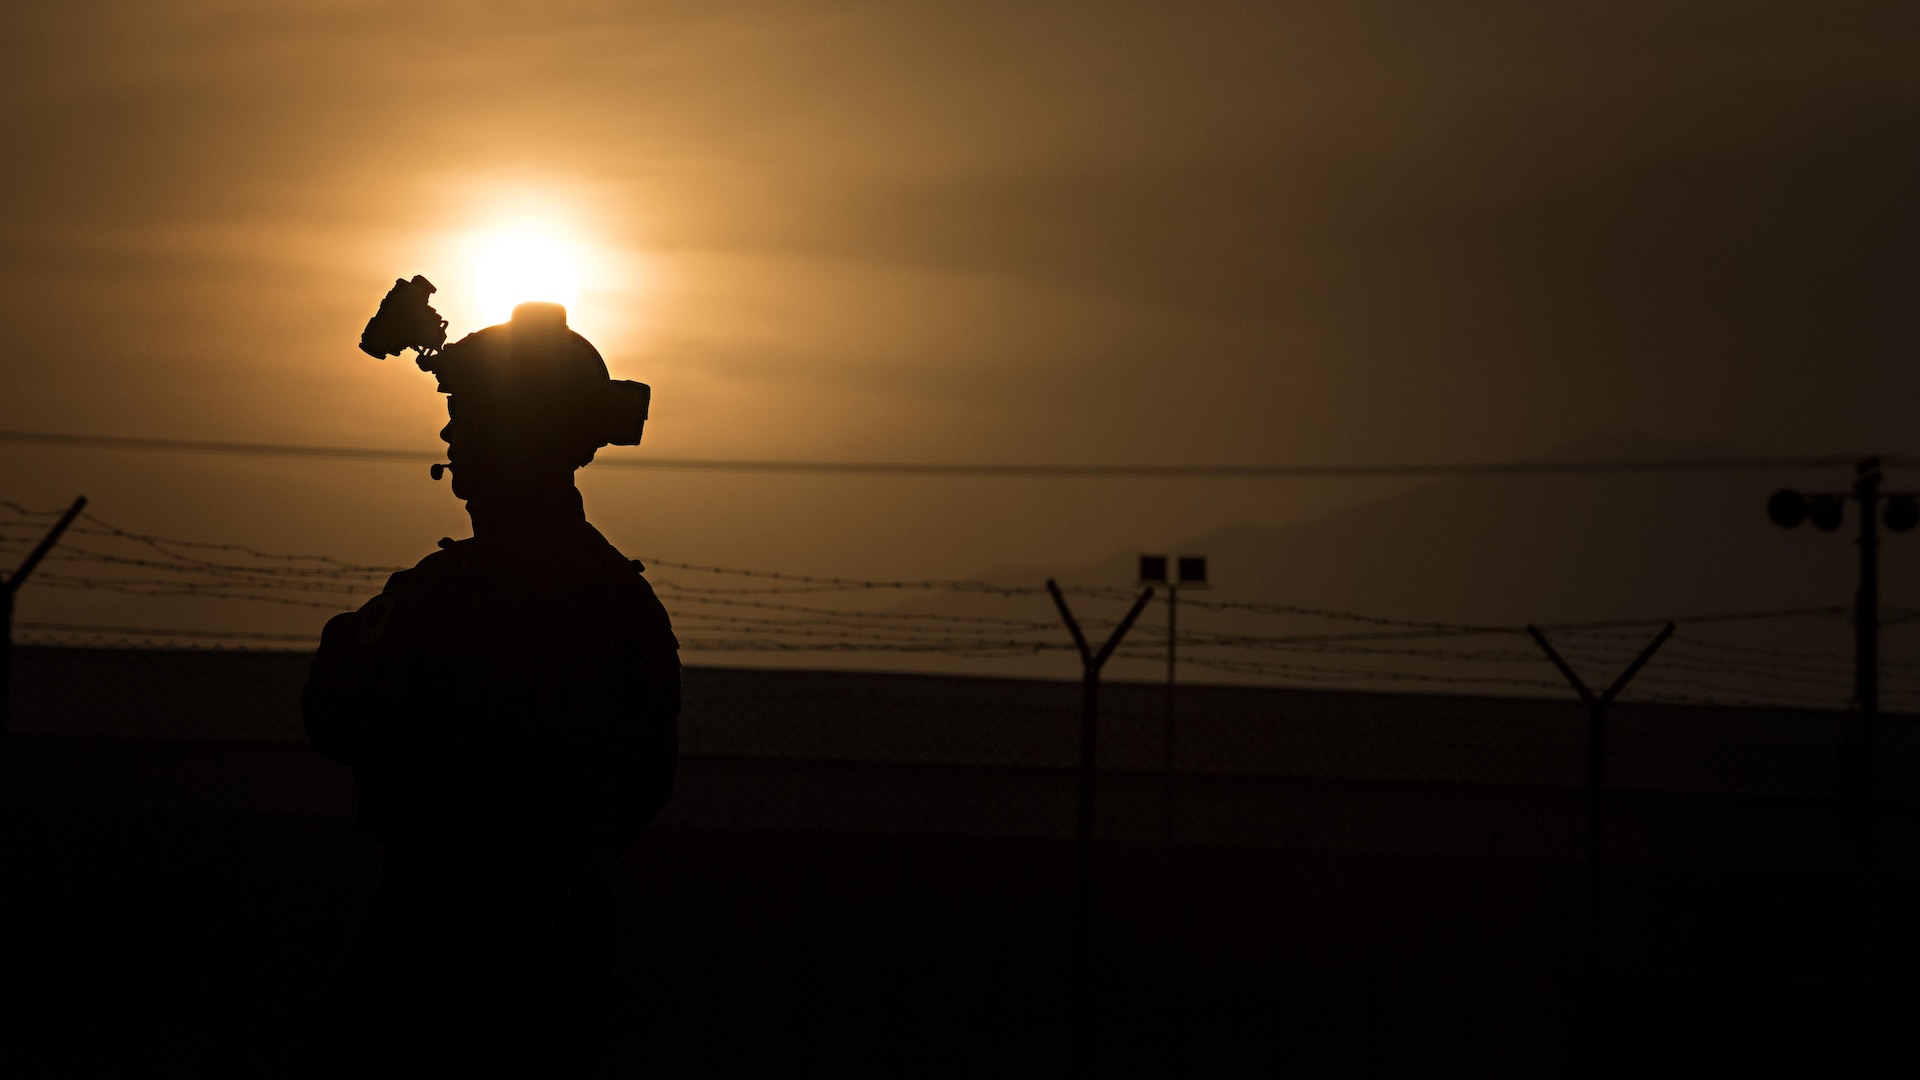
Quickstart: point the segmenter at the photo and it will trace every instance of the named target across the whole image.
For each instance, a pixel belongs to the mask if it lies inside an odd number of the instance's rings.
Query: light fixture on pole
[[[1835,531],[1843,524],[1847,499],[1859,502],[1859,580],[1854,609],[1855,655],[1855,721],[1843,751],[1839,786],[1842,799],[1852,806],[1862,862],[1872,862],[1877,848],[1873,807],[1877,796],[1877,737],[1879,645],[1878,589],[1878,525],[1883,521],[1889,530],[1902,534],[1920,525],[1920,494],[1881,492],[1880,458],[1869,458],[1856,465],[1856,481],[1849,492],[1805,494],[1791,489],[1780,490],[1769,499],[1768,516],[1779,527],[1792,528],[1807,520],[1826,533]]]

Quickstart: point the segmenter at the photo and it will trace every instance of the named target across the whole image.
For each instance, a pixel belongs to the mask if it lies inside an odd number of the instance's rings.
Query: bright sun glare
[[[475,268],[476,299],[482,316],[489,324],[508,320],[515,305],[529,300],[552,301],[571,307],[577,299],[579,284],[578,262],[570,248],[550,237],[534,233],[518,232],[498,234],[485,242]]]

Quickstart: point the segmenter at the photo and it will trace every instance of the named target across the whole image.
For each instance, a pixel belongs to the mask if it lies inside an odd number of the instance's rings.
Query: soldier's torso
[[[606,866],[663,803],[672,781],[679,680],[677,653],[666,614],[639,571],[588,524],[491,534],[451,544],[391,578],[380,598],[329,623],[304,698],[310,737],[322,753],[353,766],[361,791],[361,821],[394,856],[476,873],[577,874]]]

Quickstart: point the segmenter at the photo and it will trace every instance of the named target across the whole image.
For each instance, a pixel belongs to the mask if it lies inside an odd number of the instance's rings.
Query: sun
[[[506,322],[516,304],[534,300],[555,302],[570,307],[575,303],[579,290],[578,258],[570,246],[544,233],[520,231],[496,233],[484,240],[474,271],[476,300],[482,317],[488,323]]]

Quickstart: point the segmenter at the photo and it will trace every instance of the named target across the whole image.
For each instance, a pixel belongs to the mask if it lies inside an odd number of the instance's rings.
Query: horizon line
[[[1883,467],[1913,467],[1920,458],[1863,454],[1800,456],[1752,456],[1605,460],[1409,463],[1246,464],[1178,464],[1174,465],[956,462],[871,462],[816,460],[668,458],[602,458],[593,463],[613,468],[673,471],[792,473],[1046,479],[1050,478],[1123,479],[1293,479],[1378,477],[1563,475],[1849,467],[1878,456]],[[133,450],[346,460],[377,460],[431,463],[444,457],[442,450],[331,446],[26,431],[0,430],[0,443],[108,450]]]

